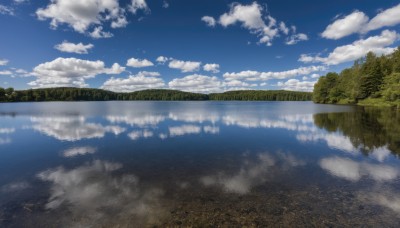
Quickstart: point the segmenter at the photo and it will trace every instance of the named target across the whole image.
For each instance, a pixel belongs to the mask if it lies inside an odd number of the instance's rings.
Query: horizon
[[[239,90],[268,90],[311,91],[318,78],[329,72],[339,72],[370,51],[379,55],[392,53],[399,45],[400,7],[399,1],[389,0],[384,3],[370,0],[361,2],[357,0],[329,2],[310,0],[306,3],[292,0],[275,1],[205,1],[191,2],[179,0],[150,1],[142,0],[95,0],[84,3],[77,0],[32,1],[28,0],[8,0],[0,3],[0,25],[2,32],[0,39],[0,88],[12,87],[18,90],[55,87],[69,87],[102,89],[117,92],[131,92],[149,89],[166,89],[205,94]],[[297,11],[288,10],[288,6]]]

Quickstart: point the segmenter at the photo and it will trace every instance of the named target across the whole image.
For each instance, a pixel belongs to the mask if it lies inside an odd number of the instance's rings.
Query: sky
[[[217,0],[38,0],[0,0],[0,87],[12,87],[19,89],[57,87],[76,87],[99,88],[119,92],[128,92],[140,90],[161,88],[204,93],[208,93],[247,89],[312,91],[317,79],[329,72],[339,72],[370,51],[379,55],[392,53],[400,44],[400,2],[393,0],[378,1],[374,0],[338,0],[332,1],[310,0],[277,0],[239,1]]]

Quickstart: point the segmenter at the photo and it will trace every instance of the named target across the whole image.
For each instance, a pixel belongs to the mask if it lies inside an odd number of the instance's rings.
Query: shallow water
[[[0,104],[0,227],[101,227],[192,226],[196,227],[213,226],[375,226],[396,227],[400,220],[400,165],[398,157],[400,153],[400,113],[388,110],[370,109],[348,106],[319,105],[308,102],[51,102]]]

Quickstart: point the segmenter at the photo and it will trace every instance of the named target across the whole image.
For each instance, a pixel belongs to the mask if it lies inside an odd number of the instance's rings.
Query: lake
[[[318,105],[311,102],[103,102],[0,103],[0,227],[112,227],[223,226],[227,227],[248,226],[366,226],[395,227],[400,222],[400,113],[389,110],[372,109],[350,106]]]

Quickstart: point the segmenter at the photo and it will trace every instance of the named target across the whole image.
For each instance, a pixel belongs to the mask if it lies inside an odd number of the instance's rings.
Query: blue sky
[[[165,88],[206,93],[240,89],[281,89],[311,91],[318,77],[330,71],[338,72],[369,51],[379,54],[389,54],[399,45],[400,13],[400,1],[352,0],[322,1],[269,0],[265,1],[167,0],[85,0],[0,0],[0,86],[21,89],[66,86],[100,88],[124,92],[154,88]]]

